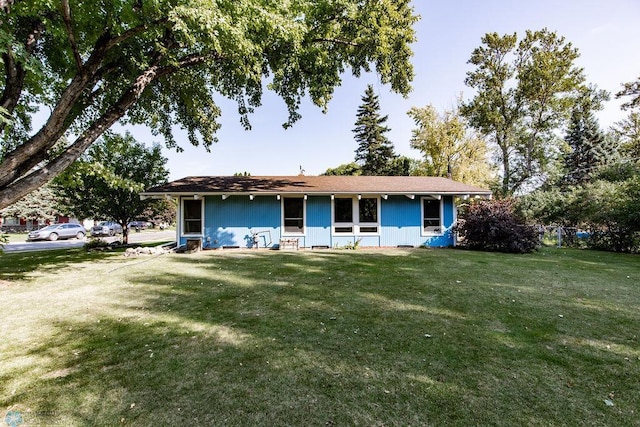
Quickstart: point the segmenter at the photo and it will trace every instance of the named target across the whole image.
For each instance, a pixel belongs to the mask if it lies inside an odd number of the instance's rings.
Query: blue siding
[[[416,196],[413,200],[403,196],[392,196],[382,202],[381,224],[382,224],[381,246],[396,246],[400,245],[417,246],[435,246],[439,247],[452,246],[454,242],[454,237],[451,231],[455,216],[455,207],[453,197],[447,196],[442,198],[443,209],[442,213],[443,217],[442,221],[444,229],[442,235],[427,236],[422,234],[422,197]]]
[[[331,201],[329,197],[316,196],[308,198],[306,205],[306,230],[307,242],[306,246],[310,247],[315,246],[325,246],[332,247],[331,230]]]
[[[381,199],[381,223],[382,227],[381,246],[396,246],[400,245],[419,246],[424,242],[421,239],[421,202],[419,196],[412,200],[404,196],[390,196],[387,200]]]
[[[342,247],[352,244],[360,238],[360,246],[382,246],[393,247],[401,245],[416,246],[451,246],[455,242],[451,229],[455,216],[455,207],[453,197],[447,196],[442,198],[443,208],[443,234],[432,236],[422,235],[422,224],[421,197],[417,195],[413,200],[403,196],[389,196],[387,200],[380,198],[380,226],[379,233],[375,235],[332,235],[332,202],[329,196],[309,196],[306,202],[305,236],[283,236],[298,238],[300,247],[326,246],[331,247]],[[219,196],[205,196],[203,247],[220,248],[226,246],[236,246],[242,248],[252,247],[252,233],[258,233],[259,247],[277,247],[281,237],[282,213],[282,202],[274,196],[257,196],[251,201],[248,196],[232,196],[224,200]],[[185,243],[186,238],[180,237],[181,244]]]
[[[280,237],[281,217],[281,203],[274,197],[255,197],[253,201],[246,196],[232,196],[223,201],[221,197],[213,196],[205,198],[205,224],[203,240],[203,247],[220,248],[226,246],[237,246],[243,248],[252,248],[253,240],[252,233],[259,233],[258,238],[259,247],[272,246],[278,242]]]

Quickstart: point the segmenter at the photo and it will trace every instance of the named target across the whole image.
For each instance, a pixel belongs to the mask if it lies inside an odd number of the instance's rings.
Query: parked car
[[[149,225],[149,223],[144,221],[133,221],[128,224],[128,228],[131,229],[146,229]]]
[[[41,229],[28,232],[27,241],[46,240],[54,241],[60,239],[68,239],[72,238],[83,239],[86,234],[86,230],[81,224],[73,223],[65,223],[61,224],[52,224]]]
[[[123,229],[121,225],[115,222],[109,221],[104,221],[106,222],[101,222],[91,228],[91,236],[114,236],[117,234],[123,234]]]

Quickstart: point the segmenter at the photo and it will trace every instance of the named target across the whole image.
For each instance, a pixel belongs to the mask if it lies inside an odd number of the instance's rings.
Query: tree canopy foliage
[[[640,252],[640,166],[627,162],[605,166],[588,182],[565,188],[556,187],[537,191],[520,198],[518,208],[527,219],[538,223],[572,227],[589,231],[590,237],[586,242],[588,246],[599,249],[628,252]]]
[[[335,176],[356,176],[362,174],[362,167],[355,162],[351,162],[351,163],[339,165],[338,167],[332,168],[328,168],[322,175]]]
[[[632,111],[627,117],[615,123],[612,129],[614,134],[619,140],[621,145],[620,148],[623,154],[633,159],[638,162],[640,162],[640,113]]]
[[[567,117],[575,99],[583,88],[585,79],[582,69],[574,64],[579,55],[577,49],[554,32],[544,29],[539,31],[528,31],[519,42],[516,33],[501,36],[496,33],[488,33],[482,39],[482,45],[474,50],[469,63],[477,67],[468,73],[465,83],[477,92],[472,100],[462,105],[461,112],[475,129],[496,145],[496,157],[501,168],[502,178],[500,193],[507,195],[516,193],[532,181],[544,175],[551,160],[557,157],[559,149],[555,133]]]
[[[190,143],[209,147],[216,139],[221,111],[215,100],[216,95],[236,100],[241,122],[249,129],[249,116],[260,103],[265,84],[283,99],[288,109],[287,127],[299,118],[298,108],[303,97],[309,96],[316,105],[326,108],[343,72],[350,70],[356,76],[375,70],[381,82],[402,94],[408,94],[413,75],[411,43],[416,39],[412,25],[418,20],[408,0],[271,1],[267,0],[105,1],[89,0],[84,2],[25,0],[8,5],[0,13],[0,56],[3,72],[0,76],[0,208],[5,207],[62,172],[116,122],[147,125],[171,147],[180,149],[172,134],[174,126],[185,128]],[[40,129],[32,130],[32,116],[40,106],[50,111]],[[53,149],[64,135],[69,142]]]
[[[49,185],[45,185],[28,194],[16,202],[4,209],[0,210],[0,217],[8,217],[23,218],[29,220],[34,220],[55,221],[59,214],[65,214],[59,203],[59,198],[54,189]]]
[[[623,84],[623,89],[616,93],[616,97],[618,98],[630,96],[632,97],[631,99],[622,105],[622,109],[626,110],[629,109],[634,109],[640,107],[640,76],[636,81],[628,82]]]
[[[486,142],[468,127],[465,119],[454,110],[449,110],[441,114],[431,105],[423,107],[412,107],[408,113],[417,127],[412,130],[411,147],[420,151],[424,157],[420,168],[426,175],[448,177],[460,182],[482,186],[488,186],[492,178],[488,158],[488,148]]]
[[[169,174],[165,167],[167,159],[162,156],[159,145],[148,148],[142,143],[138,142],[129,134],[123,136],[107,133],[69,168],[54,180],[56,187],[61,196],[61,202],[79,218],[97,218],[117,221],[123,226],[125,242],[127,238],[127,224],[131,221],[137,219],[146,211],[147,216],[151,212],[167,208],[159,205],[159,200],[141,200],[138,193],[147,187],[165,183]]]

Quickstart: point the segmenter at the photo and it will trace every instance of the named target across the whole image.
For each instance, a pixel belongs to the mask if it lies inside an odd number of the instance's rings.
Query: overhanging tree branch
[[[110,50],[121,43],[146,31],[150,28],[157,26],[159,27],[168,23],[168,18],[163,18],[154,21],[137,26],[125,31],[121,34],[117,36],[110,38],[106,44],[106,51]]]
[[[19,101],[23,90],[26,71],[22,61],[16,60],[15,53],[10,47],[2,55],[3,62],[5,66],[5,86],[0,101],[0,107],[4,108],[7,114],[11,115],[14,111]],[[24,50],[27,56],[31,55],[36,45],[42,34],[43,28],[42,20],[35,20],[33,23],[24,43]],[[6,124],[3,121],[0,125],[0,133],[3,132]]]
[[[64,134],[70,125],[69,116],[72,110],[87,89],[91,89],[102,77],[104,72],[112,70],[114,66],[100,67],[108,51],[124,41],[145,31],[153,25],[160,25],[167,22],[166,17],[150,23],[138,26],[126,31],[119,36],[113,37],[108,33],[103,34],[96,42],[89,58],[78,72],[62,94],[58,103],[45,124],[34,136],[11,152],[7,153],[0,165],[0,189],[25,174],[39,163],[46,158],[46,153]],[[35,48],[35,35],[39,35],[42,30],[41,25],[35,29],[27,42],[27,47],[31,49]],[[20,93],[17,94],[16,103],[19,98]]]
[[[66,31],[68,40],[73,53],[74,58],[78,72],[83,73],[83,66],[81,56],[78,47],[73,29],[71,11],[68,0],[62,0],[61,3],[62,15],[65,26]]]
[[[291,121],[297,116],[301,98],[309,94],[316,103],[323,105],[340,81],[338,77],[349,66],[357,76],[362,69],[375,68],[383,82],[390,82],[394,91],[407,94],[412,74],[409,45],[416,39],[412,26],[417,19],[408,2],[362,2],[358,0],[341,0],[340,4],[327,6],[321,2],[300,2],[295,14],[275,2],[252,0],[225,3],[225,7],[203,13],[200,2],[102,2],[91,8],[79,8],[69,0],[52,2],[17,3],[20,7],[0,19],[0,28],[5,43],[0,54],[16,54],[2,63],[10,69],[2,83],[7,83],[20,60],[26,71],[22,88],[9,98],[18,99],[16,109],[28,116],[32,106],[46,104],[51,110],[46,122],[24,141],[8,141],[12,151],[3,153],[0,171],[0,206],[13,196],[20,184],[23,192],[36,185],[38,174],[51,176],[61,163],[52,148],[72,127],[86,132],[80,138],[88,142],[94,137],[87,134],[99,120],[104,122],[95,132],[96,139],[112,122],[132,110],[122,97],[132,88],[131,94],[162,77],[153,96],[143,96],[130,118],[133,123],[146,123],[155,131],[164,133],[167,145],[172,145],[171,124],[178,123],[188,129],[190,142],[208,144],[218,128],[218,108],[210,97],[214,91],[239,102],[247,95],[251,105],[259,105],[263,79],[272,72],[275,77],[271,89],[286,101]],[[35,20],[45,21],[46,43],[38,42],[38,57],[26,55],[23,40]],[[197,73],[178,71],[201,64]],[[1,108],[7,118],[12,119],[16,112]],[[133,96],[133,104],[139,99],[139,94]],[[318,49],[326,44],[334,48]],[[3,138],[12,137],[5,130]]]
[[[219,54],[214,52],[207,55],[196,54],[188,55],[170,66],[153,65],[138,76],[134,82],[129,88],[119,99],[67,148],[59,155],[44,167],[37,169],[25,176],[5,186],[6,191],[0,192],[0,206],[6,206],[20,199],[23,195],[47,182],[70,166],[107,129],[126,114],[127,110],[137,101],[147,87],[154,81],[183,69],[199,65],[208,60],[222,58]],[[32,167],[33,168],[43,159],[39,159]]]
[[[322,42],[329,43],[345,45],[355,47],[360,47],[361,45],[355,42],[333,38],[316,38],[312,40],[312,43]]]

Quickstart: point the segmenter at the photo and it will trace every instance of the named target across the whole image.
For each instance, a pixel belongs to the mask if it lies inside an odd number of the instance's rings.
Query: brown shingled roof
[[[196,176],[184,178],[159,186],[148,189],[141,195],[149,196],[160,195],[223,194],[245,193],[268,194],[353,194],[357,193],[370,194],[432,194],[491,195],[490,190],[457,182],[446,178],[417,176]]]

